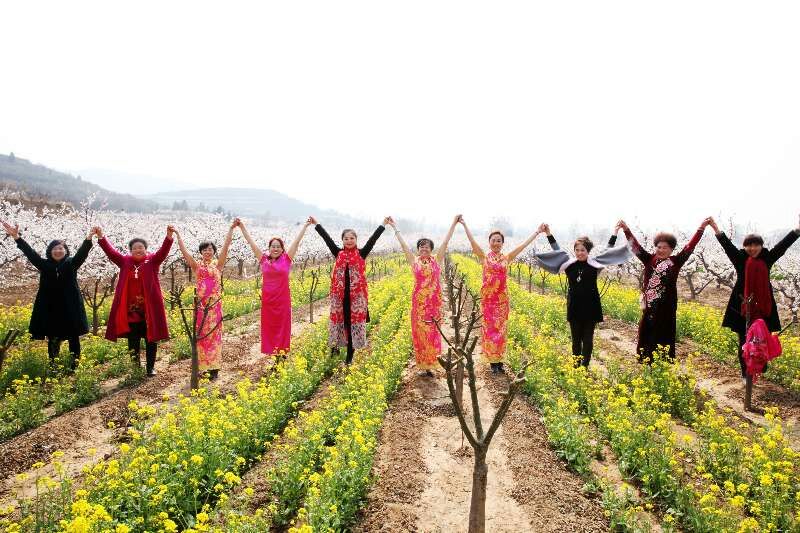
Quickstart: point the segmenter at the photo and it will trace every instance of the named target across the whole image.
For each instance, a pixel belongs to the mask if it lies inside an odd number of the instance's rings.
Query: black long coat
[[[40,273],[40,283],[34,303],[28,331],[34,339],[79,336],[89,331],[88,322],[83,299],[77,280],[77,271],[87,258],[92,246],[92,240],[85,240],[77,251],[74,256],[69,256],[57,262],[51,258],[42,258],[23,238],[18,238],[15,243],[32,264]]]
[[[737,278],[725,312],[722,325],[739,334],[746,334],[746,319],[741,311],[743,300],[745,272],[745,267],[748,255],[744,249],[738,249],[724,233],[719,233],[717,238],[726,254],[736,270]],[[758,257],[764,260],[769,271],[774,263],[783,256],[790,246],[800,237],[800,233],[792,230],[772,249],[763,248]],[[771,283],[770,282],[771,313],[766,322],[770,331],[780,331],[781,325]]]

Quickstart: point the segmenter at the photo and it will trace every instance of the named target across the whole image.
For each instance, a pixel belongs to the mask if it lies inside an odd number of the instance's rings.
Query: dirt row
[[[404,374],[402,384],[391,403],[382,427],[373,473],[376,479],[354,530],[360,532],[389,531],[451,532],[466,531],[470,504],[474,454],[471,447],[465,442],[449,396],[443,370],[437,370],[435,377],[422,376],[411,362]],[[492,443],[487,458],[489,469],[486,509],[486,531],[510,532],[527,531],[608,531],[608,522],[598,498],[583,491],[584,480],[568,469],[549,447],[540,412],[521,393],[515,399]],[[485,364],[479,364],[476,371],[478,394],[484,428],[488,426],[508,389],[510,376],[491,374]],[[468,421],[473,416],[466,405]]]
[[[0,504],[13,503],[19,495],[30,496],[35,490],[35,475],[40,474],[53,475],[50,465],[40,469],[31,468],[37,462],[48,462],[52,453],[58,451],[65,453],[60,460],[66,467],[66,475],[74,478],[79,477],[83,466],[110,455],[128,423],[128,405],[133,399],[141,405],[153,405],[176,402],[180,395],[189,395],[190,359],[169,364],[167,351],[161,348],[156,365],[157,375],[134,387],[120,389],[87,406],[79,408],[52,419],[40,426],[0,444]],[[244,377],[256,380],[266,374],[272,366],[273,360],[260,353],[259,309],[225,324],[224,346],[219,377],[213,384],[225,393],[234,390],[235,384]],[[309,324],[307,305],[293,310],[293,336],[299,335]],[[28,475],[28,480],[20,481],[16,475],[24,473]],[[326,301],[315,302],[317,308],[324,308]]]

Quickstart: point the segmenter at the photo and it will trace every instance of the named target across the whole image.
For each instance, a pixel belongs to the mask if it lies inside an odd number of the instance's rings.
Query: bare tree
[[[452,276],[447,275],[448,295],[453,294],[456,299],[458,313],[453,317],[454,333],[452,340],[442,332],[440,323],[436,322],[437,327],[449,346],[446,356],[439,356],[438,361],[445,370],[449,394],[463,434],[474,450],[474,463],[468,532],[473,533],[483,533],[485,529],[486,492],[488,477],[488,466],[486,458],[492,439],[509,409],[514,398],[525,378],[526,364],[511,382],[503,400],[487,430],[484,430],[481,418],[477,383],[475,371],[474,352],[478,338],[474,333],[479,324],[481,317],[478,311],[479,298],[465,287],[462,277],[456,288],[456,272],[451,268]],[[457,387],[457,369],[462,363],[467,372],[473,418],[472,428],[468,423]],[[461,298],[463,294],[463,303],[457,304]],[[464,314],[468,309],[469,313],[464,319]]]
[[[6,355],[16,339],[21,333],[19,330],[13,329],[8,330],[0,343],[0,370],[2,370]]]
[[[219,302],[221,298],[213,300],[209,299],[205,304],[201,304],[195,289],[192,301],[193,305],[189,307],[180,306],[179,308],[184,329],[190,342],[191,350],[191,378],[190,385],[193,390],[199,388],[199,360],[197,347],[199,342],[213,334],[222,324],[224,317],[220,317],[218,321],[203,334],[203,329],[209,316],[209,310]],[[199,308],[203,311],[201,320],[198,325],[197,317]],[[191,312],[191,317],[187,317],[187,312]],[[180,295],[177,295],[178,301],[180,303]]]

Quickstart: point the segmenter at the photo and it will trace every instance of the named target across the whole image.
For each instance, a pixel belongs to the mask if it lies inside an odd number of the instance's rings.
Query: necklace
[[[139,269],[141,265],[139,264],[135,264],[133,265],[134,271],[134,275],[135,279],[138,279],[139,275],[138,276]]]

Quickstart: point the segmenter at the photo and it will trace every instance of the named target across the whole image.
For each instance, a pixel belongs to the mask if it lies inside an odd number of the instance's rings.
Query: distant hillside
[[[34,164],[27,160],[17,157],[13,153],[7,156],[0,153],[0,188],[7,187],[24,193],[32,197],[36,197],[55,202],[66,202],[76,207],[92,194],[96,194],[95,207],[105,206],[106,209],[136,212],[153,212],[157,207],[156,203],[126,194],[115,193],[77,177],[40,165]]]
[[[142,174],[138,174],[98,168],[86,168],[74,171],[82,176],[84,180],[88,180],[100,186],[112,191],[140,196],[154,194],[169,191],[185,190],[195,186],[190,182],[168,179]]]
[[[156,202],[165,208],[180,210],[194,209],[225,212],[243,216],[259,217],[265,219],[280,219],[290,221],[303,221],[310,215],[315,215],[331,226],[347,225],[360,226],[365,225],[365,221],[303,202],[276,191],[268,189],[240,188],[209,188],[160,193],[151,195],[144,195],[140,197]]]

